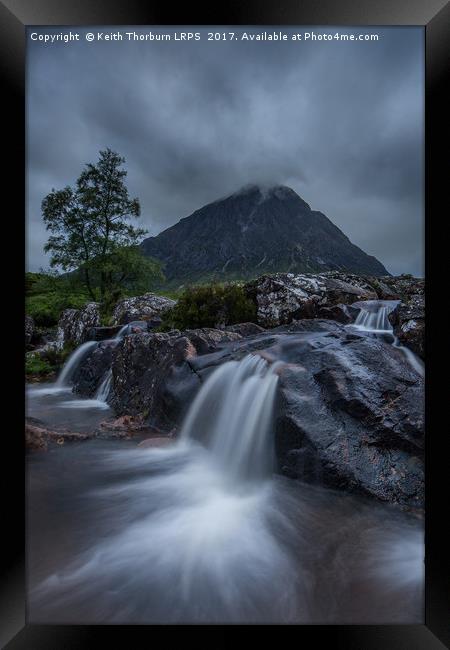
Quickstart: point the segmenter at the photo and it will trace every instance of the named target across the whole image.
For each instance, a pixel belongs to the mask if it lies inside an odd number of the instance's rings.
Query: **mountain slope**
[[[208,204],[154,237],[148,238],[141,243],[145,253],[163,262],[165,275],[170,284],[183,284],[205,280],[249,279],[266,273],[285,272],[318,272],[330,270],[339,270],[362,274],[381,276],[390,274],[375,257],[368,255],[355,245],[321,212],[313,211],[290,187],[278,186],[266,189],[251,185],[224,199]]]

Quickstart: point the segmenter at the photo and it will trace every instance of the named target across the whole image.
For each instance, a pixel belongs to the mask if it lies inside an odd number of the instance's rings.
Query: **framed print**
[[[448,59],[449,7],[443,3],[289,2],[277,10],[268,3],[231,3],[213,15],[192,9],[173,15],[157,4],[9,2],[0,4],[2,63],[12,142],[5,150],[11,181],[4,185],[16,241],[23,237],[25,256],[11,255],[19,278],[25,265],[25,300],[14,290],[19,323],[8,335],[8,351],[17,352],[25,319],[25,395],[21,365],[11,361],[10,395],[24,395],[25,433],[18,407],[9,429],[8,529],[3,586],[2,648],[94,647],[110,634],[118,644],[152,636],[147,627],[293,627],[302,639],[348,649],[449,647],[447,539],[441,509],[448,455],[436,413],[446,402],[433,368],[439,340],[436,277],[445,277],[444,256],[430,254],[443,188],[444,76]],[[24,215],[16,208],[23,196]]]

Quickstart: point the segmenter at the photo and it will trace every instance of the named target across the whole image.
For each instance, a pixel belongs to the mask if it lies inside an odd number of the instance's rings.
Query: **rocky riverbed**
[[[35,531],[32,544],[33,620],[145,622],[149,620],[230,621],[325,622],[421,622],[424,485],[424,284],[415,278],[364,278],[332,272],[318,276],[285,274],[265,276],[244,286],[257,305],[257,322],[163,332],[156,329],[172,303],[151,294],[117,305],[115,325],[100,327],[94,302],[76,313],[63,313],[54,346],[76,341],[80,344],[66,383],[29,386],[26,437],[29,450],[34,509],[53,526],[60,507],[52,495],[64,467],[74,495],[85,494],[86,513],[101,513],[104,529],[96,531],[95,517],[87,516],[87,532],[82,541],[63,545],[53,541],[55,562],[44,557],[48,534]],[[252,454],[246,459],[248,477],[233,487],[229,482],[232,459],[258,443],[258,419],[252,419],[257,403],[262,410],[266,401],[257,392],[258,373],[252,359],[258,359],[257,368],[269,368],[276,381],[269,413],[265,409],[264,424],[273,452],[270,483],[250,481]],[[214,456],[224,455],[224,444],[215,442],[213,454],[183,433],[188,418],[202,428],[226,433],[228,424],[237,448],[226,451],[227,463],[219,469]],[[145,574],[149,590],[139,578],[116,593],[129,571],[138,573],[139,556],[154,567],[165,562],[169,573],[148,569]],[[171,603],[155,598],[166,581],[185,581],[184,594]],[[84,520],[75,501],[66,494],[64,507],[73,508],[75,526]],[[265,560],[252,554],[255,525]],[[289,582],[289,605],[272,606]],[[239,557],[226,553],[238,537],[243,547]],[[146,537],[163,546],[148,555]],[[27,321],[28,345],[40,350]],[[223,572],[215,564],[216,553],[223,554]],[[233,367],[243,384],[233,387]],[[76,477],[69,468],[71,455],[78,468]],[[99,583],[107,597],[97,604]],[[411,550],[402,565],[400,547]],[[212,603],[204,596],[212,590],[218,594]],[[227,598],[235,590],[237,610]],[[110,543],[103,538],[106,530],[113,531]],[[260,597],[258,590],[273,593],[271,598]],[[84,477],[95,492],[84,490]],[[192,545],[192,555],[185,555],[186,544]],[[89,582],[82,582],[76,563]],[[253,405],[245,411],[246,394]],[[229,393],[226,410],[221,396]],[[346,564],[351,553],[355,569]],[[386,588],[393,597],[385,600]],[[311,543],[318,551],[311,556]],[[39,567],[46,566],[47,578]]]

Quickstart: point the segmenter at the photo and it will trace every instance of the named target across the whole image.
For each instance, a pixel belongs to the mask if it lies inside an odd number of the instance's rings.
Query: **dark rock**
[[[108,326],[92,327],[87,331],[86,340],[101,341],[114,338],[120,331],[122,326],[118,325],[119,326]]]
[[[340,323],[346,324],[353,323],[360,310],[351,305],[338,304],[330,307],[320,307],[318,310],[318,317],[322,319],[327,319],[334,320]]]
[[[421,358],[425,360],[425,298],[424,294],[409,294],[397,307],[389,316],[390,320],[393,325],[394,333],[398,338],[400,343],[408,347]]]
[[[111,404],[117,414],[142,415],[150,425],[154,425],[163,430],[169,431],[179,423],[185,402],[183,398],[185,385],[191,389],[190,383],[194,378],[194,392],[199,380],[194,374],[187,361],[198,353],[187,336],[171,336],[159,333],[148,333],[124,338],[116,348],[112,368],[113,376]]]
[[[225,331],[233,332],[239,334],[243,337],[247,337],[257,335],[266,331],[264,328],[254,323],[240,323],[238,324],[232,325],[225,327]]]
[[[328,344],[314,337],[298,345],[296,364],[291,362],[279,372],[280,378],[276,422],[276,446],[280,471],[291,477],[376,497],[381,500],[414,508],[423,508],[424,487],[423,478],[423,382],[397,350],[379,339],[354,335],[350,338],[344,332]]]
[[[143,295],[122,300],[117,303],[113,311],[112,321],[114,325],[123,325],[138,320],[150,321],[154,323],[156,318],[175,305],[175,301],[171,299],[151,293],[148,293]]]
[[[424,482],[423,477],[424,438],[423,427],[423,379],[410,365],[402,352],[383,339],[348,329],[337,321],[322,319],[303,319],[245,339],[235,332],[206,329],[167,333],[146,333],[125,337],[112,350],[113,389],[110,403],[117,414],[139,416],[146,425],[165,433],[176,431],[201,385],[220,364],[232,359],[240,359],[250,353],[260,354],[270,362],[280,360],[278,394],[275,412],[275,443],[278,471],[290,477],[368,496],[406,508],[419,509],[423,507]],[[102,371],[99,359],[96,374],[96,386]]]
[[[94,396],[101,382],[110,368],[112,363],[114,349],[118,344],[119,340],[107,340],[99,343],[97,347],[91,352],[77,369],[74,374],[73,379],[73,390],[83,396],[90,398]]]

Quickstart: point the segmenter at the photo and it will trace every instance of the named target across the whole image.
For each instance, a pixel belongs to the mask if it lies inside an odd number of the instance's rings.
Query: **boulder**
[[[416,511],[424,507],[424,453],[423,378],[409,363],[405,355],[384,338],[374,337],[364,332],[352,331],[336,321],[323,319],[302,319],[244,339],[239,333],[208,328],[170,333],[143,333],[125,337],[111,349],[113,384],[110,402],[117,416],[136,416],[137,427],[142,422],[161,434],[178,431],[185,415],[199,389],[215,369],[228,360],[238,360],[251,353],[259,354],[271,362],[279,361],[279,384],[274,416],[274,438],[277,471],[292,478],[370,497]],[[102,372],[99,360],[96,381],[97,386]]]
[[[424,294],[425,288],[425,282],[423,278],[417,278],[411,275],[404,274],[399,276],[384,276],[380,277],[368,276],[359,276],[354,274],[337,271],[329,271],[322,274],[321,275],[343,281],[349,284],[367,289],[370,292],[375,292],[379,300],[405,300],[410,296],[416,294]]]
[[[84,308],[79,310],[73,309],[67,309],[63,311],[59,319],[56,340],[57,347],[61,349],[68,343],[75,345],[79,345],[88,340],[88,333],[92,328],[100,326],[100,307],[98,303],[92,302],[87,304]]]
[[[335,330],[328,335],[310,336],[299,341],[289,356],[289,363],[279,370],[279,394],[276,412],[275,439],[279,471],[290,477],[362,494],[413,509],[422,508],[424,503],[424,477],[423,473],[424,451],[423,381],[397,349],[380,339]]]
[[[225,330],[229,332],[233,332],[238,334],[245,338],[246,337],[253,336],[257,335],[266,331],[263,327],[254,323],[246,322],[232,325],[225,327]]]
[[[314,318],[319,317],[320,309],[329,308],[339,304],[350,304],[360,300],[369,300],[377,298],[377,294],[369,287],[353,284],[322,274],[303,274],[283,273],[285,274],[265,275],[247,284],[246,288],[248,295],[254,299],[257,305],[258,324],[264,327],[274,327],[304,318]]]
[[[196,356],[214,352],[218,353],[227,345],[243,339],[238,333],[206,328],[182,332],[176,330],[166,333],[138,333],[120,340],[102,342],[79,367],[74,377],[74,391],[86,397],[93,397],[108,369],[112,368],[112,381],[109,402],[117,415],[145,416],[146,423],[162,431],[169,431],[179,424],[181,412],[185,412],[190,399],[198,387],[199,381],[189,362]]]
[[[46,451],[51,444],[63,445],[66,442],[78,442],[86,440],[94,436],[93,434],[74,432],[68,431],[64,429],[58,430],[49,429],[44,423],[34,418],[26,418],[25,423],[25,446],[27,450],[34,451]]]
[[[420,293],[407,296],[389,316],[394,332],[401,344],[409,348],[421,358],[425,360],[425,295]]]
[[[94,397],[96,392],[105,376],[111,366],[115,347],[119,344],[119,340],[109,340],[105,341],[101,341],[78,367],[75,372],[72,379],[74,392],[78,393],[86,397],[90,398]]]
[[[158,322],[154,320],[177,303],[174,300],[161,296],[156,295],[152,293],[148,293],[141,296],[123,299],[117,303],[113,311],[112,322],[115,325],[123,325],[136,320],[142,320]]]
[[[339,304],[328,307],[320,307],[318,310],[318,318],[333,320],[345,324],[353,323],[355,320],[360,310],[352,305]]]

